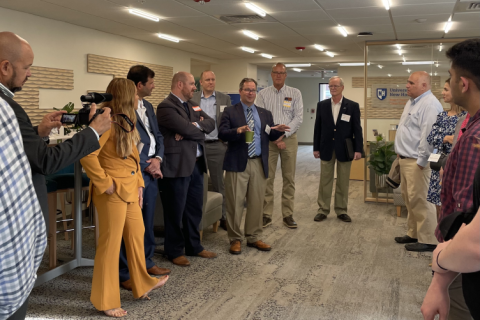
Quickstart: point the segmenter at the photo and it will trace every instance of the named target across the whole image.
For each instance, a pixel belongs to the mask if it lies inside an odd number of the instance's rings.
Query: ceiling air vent
[[[225,22],[230,24],[243,23],[248,23],[261,22],[265,20],[264,18],[258,15],[252,14],[254,15],[223,15],[218,18]]]
[[[455,8],[454,12],[458,13],[465,12],[479,12],[480,10],[480,1],[471,1],[469,2],[458,2]]]

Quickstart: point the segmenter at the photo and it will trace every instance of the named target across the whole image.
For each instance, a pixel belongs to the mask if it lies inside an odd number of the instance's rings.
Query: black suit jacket
[[[241,102],[233,106],[225,108],[221,120],[219,128],[219,139],[228,142],[228,147],[225,156],[223,168],[226,171],[241,172],[245,171],[248,159],[248,146],[245,142],[245,133],[237,134],[237,128],[247,124],[245,115]],[[268,135],[265,131],[266,125],[273,127],[274,125],[272,113],[266,109],[256,106],[261,123],[261,156],[265,177],[268,178],[269,141],[276,141],[283,133],[272,129]]]
[[[156,142],[155,151],[155,156],[159,156],[163,161],[164,157],[164,139],[159,129],[158,124],[155,113],[152,105],[147,101],[143,99],[143,104],[146,109],[146,114],[149,121],[149,125],[154,137]],[[148,155],[150,148],[150,137],[144,124],[141,119],[138,118],[138,113],[136,113],[137,117],[137,127],[143,147],[140,154],[140,164],[142,172],[150,165],[150,163],[145,162],[151,158]]]
[[[363,148],[363,139],[362,130],[360,122],[360,111],[359,104],[343,97],[343,99],[336,123],[334,123],[332,111],[331,98],[318,102],[317,107],[317,112],[314,131],[314,151],[320,151],[320,156],[321,160],[328,161],[332,159],[333,150],[338,161],[343,162],[349,161],[346,151],[345,144],[345,139],[348,138],[354,139],[354,152],[362,152]],[[343,114],[351,116],[349,122],[341,120]]]
[[[7,97],[0,90],[0,96],[9,103],[15,114],[19,124],[25,151],[32,170],[32,178],[36,193],[42,209],[42,210],[48,230],[48,207],[46,181],[44,176],[52,174],[82,158],[100,147],[97,137],[92,129],[86,129],[76,134],[70,139],[53,147],[48,147],[46,143],[38,134],[37,127],[34,128],[28,116],[22,107],[12,99]]]
[[[162,164],[162,172],[165,177],[169,178],[188,177],[193,173],[196,161],[197,144],[201,145],[203,149],[203,170],[206,174],[206,163],[204,142],[205,138],[205,133],[209,133],[215,129],[215,121],[202,111],[194,111],[192,106],[198,106],[191,101],[188,102],[190,118],[179,99],[171,93],[168,97],[157,106],[157,118],[160,130],[164,138],[165,152],[165,158]],[[183,136],[183,140],[175,141],[175,135],[177,133]],[[192,122],[197,122],[202,129],[198,129]],[[200,122],[200,115],[205,119]]]

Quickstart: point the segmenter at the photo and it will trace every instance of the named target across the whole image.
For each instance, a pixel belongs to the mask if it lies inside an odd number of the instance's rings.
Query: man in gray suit
[[[214,191],[222,194],[223,198],[222,213],[222,217],[220,221],[220,226],[227,231],[226,222],[225,191],[224,184],[223,163],[227,147],[218,137],[218,127],[224,108],[232,106],[230,96],[219,92],[215,91],[216,79],[214,72],[210,71],[203,71],[200,76],[200,82],[202,89],[194,93],[192,100],[206,113],[215,121],[215,129],[210,133],[205,135],[205,150],[207,161],[207,166]]]

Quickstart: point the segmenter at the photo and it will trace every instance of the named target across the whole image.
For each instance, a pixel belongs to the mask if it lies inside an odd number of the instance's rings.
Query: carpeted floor
[[[431,272],[428,266],[432,254],[410,253],[394,242],[393,237],[405,234],[406,216],[397,217],[394,205],[363,203],[363,182],[351,181],[349,199],[349,214],[353,220],[352,224],[337,220],[333,210],[325,222],[313,222],[317,207],[316,202],[319,178],[319,160],[313,159],[311,146],[301,146],[299,150],[296,179],[296,204],[294,217],[299,225],[299,229],[291,230],[282,225],[280,203],[281,178],[278,170],[275,187],[276,193],[273,225],[264,229],[263,240],[274,247],[271,252],[260,252],[243,244],[241,255],[235,256],[228,253],[229,246],[226,232],[221,229],[216,233],[205,231],[203,243],[206,249],[218,252],[218,259],[190,258],[192,265],[187,268],[176,267],[160,255],[155,257],[158,266],[172,268],[171,278],[163,288],[151,294],[152,301],[135,301],[129,291],[121,290],[122,307],[129,312],[126,319],[206,319],[210,320],[237,319],[309,319],[342,320],[346,319],[403,320],[423,319],[420,312],[420,307],[431,279]],[[89,300],[93,267],[84,267],[72,271],[34,289],[31,295],[27,319],[105,319],[102,313],[95,310]],[[92,232],[85,230],[84,256],[91,259],[94,255]],[[59,256],[72,256],[68,243],[59,235]]]

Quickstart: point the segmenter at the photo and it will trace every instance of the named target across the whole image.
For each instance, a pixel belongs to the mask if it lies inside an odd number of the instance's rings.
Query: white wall
[[[173,67],[174,72],[183,71],[190,71],[191,58],[216,63],[216,59],[206,57],[137,40],[111,34],[33,15],[7,9],[0,8],[0,30],[14,32],[27,40],[32,46],[35,56],[34,65],[36,66],[74,70],[74,90],[54,90],[40,89],[40,108],[49,109],[54,107],[61,108],[70,100],[80,107],[79,95],[85,94],[87,90],[105,90],[112,76],[87,73],[87,54],[94,54],[118,58],[163,65]]]
[[[257,77],[258,87],[266,88],[266,87],[270,86],[272,82],[271,79],[271,75],[270,70],[257,68]],[[270,79],[270,83],[269,81]]]
[[[234,93],[238,93],[239,89],[239,85],[242,79],[246,77],[257,79],[257,66],[249,63],[245,60],[224,60],[226,61],[221,61],[215,64],[211,64],[211,70],[215,72],[216,76],[216,90],[223,92]]]

